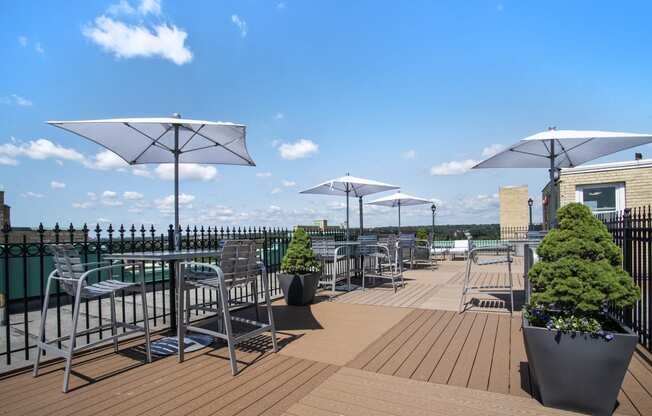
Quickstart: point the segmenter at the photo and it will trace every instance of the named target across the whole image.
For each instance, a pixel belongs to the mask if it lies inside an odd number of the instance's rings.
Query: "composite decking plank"
[[[652,366],[646,363],[644,356],[640,355],[638,351],[635,351],[630,362],[629,369],[632,375],[646,390],[649,395],[652,395]]]
[[[429,379],[434,371],[452,338],[460,325],[467,315],[456,314],[452,318],[435,343],[431,347],[427,354],[415,371],[411,378],[425,381]]]
[[[250,391],[225,405],[220,402],[221,408],[215,412],[209,412],[203,413],[219,416],[232,416],[241,412],[256,404],[262,404],[265,408],[270,406],[271,404],[266,404],[265,399],[270,400],[272,404],[282,398],[294,385],[292,381],[300,376],[304,372],[309,372],[311,367],[318,363],[311,361],[303,360],[279,375],[273,378],[268,382]]]
[[[363,351],[346,365],[353,368],[362,368],[378,354],[383,350],[385,346],[391,342],[395,337],[402,333],[406,326],[421,316],[426,311],[420,310],[415,310],[411,312],[402,320],[398,324],[391,328],[382,335],[366,349]]]
[[[342,413],[338,413],[334,412],[305,405],[301,403],[298,403],[294,405],[286,412],[282,415],[301,416],[342,416]]]
[[[180,387],[170,392],[165,396],[156,401],[155,405],[148,410],[142,413],[142,415],[153,415],[166,414],[184,408],[185,403],[196,403],[196,401],[205,400],[206,395],[218,390],[223,392],[228,390],[225,386],[235,381],[230,371],[230,365],[227,360],[227,368],[217,371],[213,370],[209,381],[204,382],[200,384],[194,383],[190,383],[186,386]],[[238,376],[240,379],[246,372],[248,380],[269,371],[275,368],[282,363],[290,359],[288,357],[277,355],[270,355],[262,359],[253,363],[241,372]]]
[[[486,322],[481,339],[469,380],[468,387],[474,389],[487,390],[491,368],[491,363],[493,355],[496,333],[498,326],[498,317],[495,315],[489,315]]]
[[[441,336],[444,330],[456,314],[454,312],[446,311],[428,333],[422,339],[405,360],[394,374],[401,377],[410,378],[425,358],[433,345]]]
[[[495,343],[488,389],[493,392],[509,394],[510,369],[510,353],[511,317],[507,316],[500,316],[499,319]]]
[[[510,339],[511,343],[510,364],[510,378],[509,393],[515,395],[526,397],[530,397],[532,390],[530,384],[530,377],[526,354],[523,340],[522,327],[522,321],[520,316],[514,316],[511,320],[511,332]]]
[[[261,416],[279,416],[284,411],[304,397],[316,388],[318,388],[323,382],[334,374],[340,367],[329,364],[307,382],[302,385],[261,414]]]
[[[640,384],[638,380],[628,371],[627,371],[623,380],[622,389],[633,406],[640,415],[652,415],[652,398],[644,386]]]
[[[284,360],[264,371],[256,373],[252,372],[242,372],[225,383],[221,383],[203,395],[198,397],[191,401],[182,396],[179,401],[179,406],[165,414],[178,415],[190,415],[211,414],[250,391],[255,389],[273,379],[301,361],[300,359],[292,358]]]
[[[315,394],[312,394],[301,400],[302,404],[312,407],[329,411],[337,414],[341,416],[397,416],[390,413],[366,408],[362,406],[341,401],[326,399]]]
[[[420,327],[427,323],[428,319],[432,316],[432,311],[424,311],[419,317],[419,318],[411,323],[396,337],[379,352],[363,369],[370,371],[378,371],[400,348]]]
[[[444,314],[444,311],[433,311],[428,317],[425,323],[405,342],[401,345],[398,351],[380,368],[379,372],[383,374],[394,375],[405,361],[409,357],[420,342],[433,328],[437,324]]]
[[[468,337],[461,351],[447,384],[456,385],[462,387],[466,387],[468,383],[482,335],[487,319],[487,315],[483,314],[478,314],[474,322]]]
[[[443,384],[447,383],[453,371],[463,347],[470,335],[471,330],[478,314],[466,314],[462,322],[453,336],[432,374],[428,380],[432,382]]]

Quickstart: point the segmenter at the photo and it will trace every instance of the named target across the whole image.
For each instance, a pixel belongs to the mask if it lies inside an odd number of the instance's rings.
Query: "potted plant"
[[[609,305],[619,308],[629,307],[636,302],[640,294],[629,275],[622,268],[621,250],[612,241],[612,237],[602,222],[593,215],[589,208],[575,202],[558,210],[559,229],[548,232],[537,250],[540,260],[530,269],[528,276],[532,291],[530,301],[523,316],[523,334],[530,371],[535,380],[542,403],[548,406],[600,415],[611,415],[616,405],[618,392],[637,342],[637,336],[611,318],[606,310]]]
[[[309,237],[303,229],[299,228],[295,231],[286,253],[281,263],[281,272],[278,278],[285,300],[288,305],[304,305],[309,304],[313,301],[316,289],[319,283],[320,271],[320,263],[316,258],[314,252],[312,251]]]

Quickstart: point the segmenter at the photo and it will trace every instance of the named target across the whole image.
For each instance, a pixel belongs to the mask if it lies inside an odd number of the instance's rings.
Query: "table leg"
[[[177,262],[177,280],[178,302],[177,321],[178,351],[178,362],[181,363],[184,359],[184,342],[185,334],[184,311],[184,303],[185,299],[184,290],[184,278],[183,267],[180,262]]]

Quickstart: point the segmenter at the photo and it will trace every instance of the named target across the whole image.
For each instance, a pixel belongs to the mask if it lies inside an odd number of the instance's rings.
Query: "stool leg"
[[[45,333],[47,314],[48,309],[51,279],[52,278],[48,277],[43,304],[40,326],[35,359],[33,371],[33,377],[38,377],[38,368],[40,363],[41,353],[42,352],[41,343],[45,343]]]
[[[265,299],[266,307],[268,315],[268,321],[271,328],[272,342],[274,352],[278,352],[278,347],[277,343],[275,323],[273,313],[273,308],[271,302],[269,291],[269,284],[267,275],[266,270],[263,270],[262,277],[263,275],[263,287]]]
[[[227,340],[232,375],[236,376],[238,372],[237,365],[237,360],[235,352],[234,337],[233,337],[228,298],[228,292],[223,275],[221,275],[220,278],[219,288],[222,312]]]
[[[140,284],[141,292],[141,300],[143,312],[143,323],[145,335],[145,343],[147,363],[152,363],[151,350],[151,342],[150,337],[149,318],[147,298],[147,293],[145,281],[144,264],[141,264],[141,286]]]
[[[114,352],[118,352],[119,347],[118,346],[117,331],[118,333],[117,326],[116,321],[117,321],[116,317],[115,298],[115,293],[111,293],[110,298],[110,304],[111,326],[111,332],[113,339]]]
[[[514,305],[513,286],[513,282],[511,264],[511,260],[512,259],[508,258],[508,270],[510,289],[510,308],[511,312],[510,312],[513,316],[514,309]]]
[[[68,350],[65,354],[66,361],[64,373],[63,390],[64,394],[68,392],[69,384],[69,379],[76,340],[76,332],[78,323],[78,319],[80,310],[80,302],[81,298],[80,293],[80,288],[78,288],[77,293],[75,300],[74,310],[73,315],[73,322],[70,335],[69,342],[69,346]]]

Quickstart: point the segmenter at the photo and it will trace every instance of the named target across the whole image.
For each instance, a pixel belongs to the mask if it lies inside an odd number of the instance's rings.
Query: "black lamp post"
[[[529,227],[531,230],[532,226],[532,210],[533,202],[534,202],[532,198],[530,198],[528,199],[529,213]]]
[[[435,236],[435,218],[437,207],[434,203],[431,205],[432,217],[432,238],[434,242]]]

